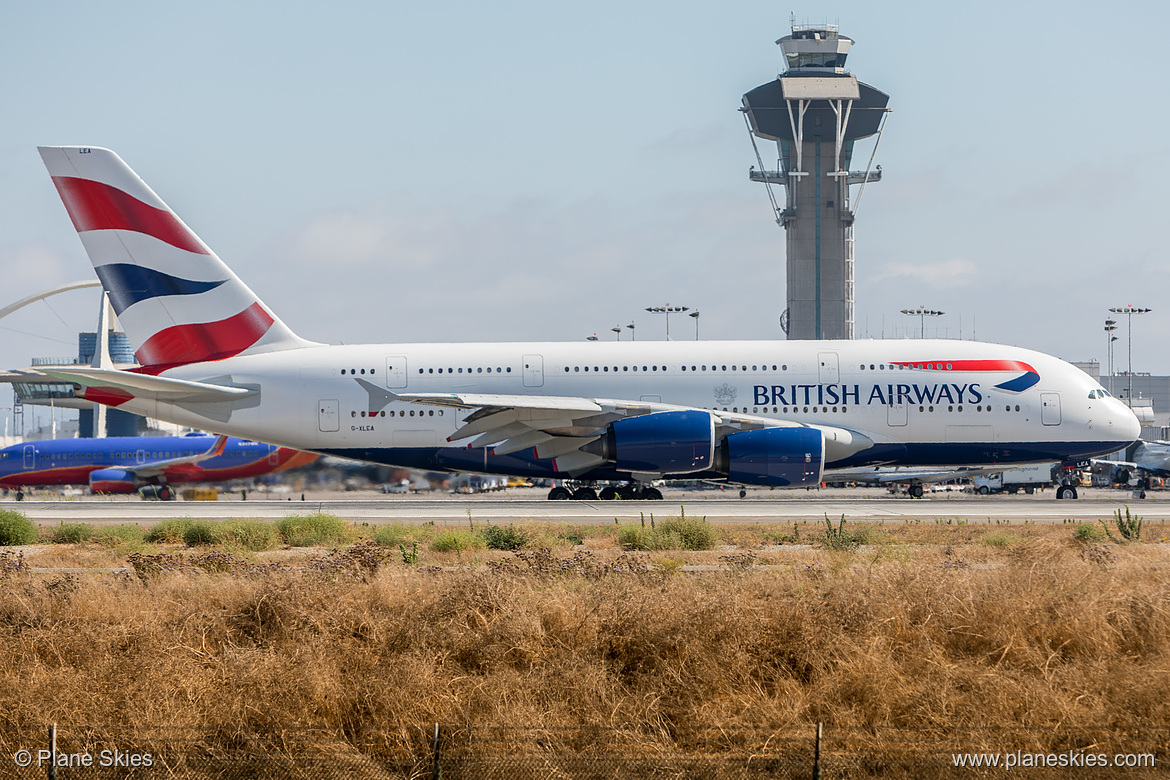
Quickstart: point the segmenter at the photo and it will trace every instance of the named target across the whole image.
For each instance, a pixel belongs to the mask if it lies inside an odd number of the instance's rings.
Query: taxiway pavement
[[[1054,523],[1108,519],[1125,506],[1151,523],[1170,519],[1170,502],[1155,494],[1142,501],[1124,490],[1084,489],[1079,500],[1056,500],[1052,491],[1029,496],[982,496],[960,493],[934,493],[917,500],[876,489],[853,488],[806,491],[752,491],[742,500],[730,491],[666,491],[664,501],[547,501],[544,490],[522,489],[479,496],[391,495],[369,492],[314,493],[278,496],[250,494],[246,501],[231,493],[215,501],[144,501],[134,496],[102,497],[29,498],[19,503],[10,498],[0,502],[1,507],[18,510],[40,525],[75,522],[103,525],[130,523],[148,525],[170,518],[226,519],[231,518],[279,519],[290,515],[325,512],[357,523],[434,523],[438,524],[547,522],[593,524],[636,521],[653,513],[657,517],[677,515],[680,511],[721,523],[790,523],[802,520],[822,521],[826,516],[835,521],[843,515],[851,522],[969,522]]]

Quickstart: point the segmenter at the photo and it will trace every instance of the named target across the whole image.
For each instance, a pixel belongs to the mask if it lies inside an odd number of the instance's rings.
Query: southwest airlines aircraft
[[[631,486],[603,491],[606,496],[660,498],[646,483],[659,478],[719,478],[742,485],[803,486],[819,484],[826,469],[881,465],[979,465],[1061,461],[1070,464],[1122,449],[1137,438],[1140,426],[1131,411],[1082,371],[1048,355],[1014,347],[950,340],[507,343],[324,345],[298,337],[212,252],[114,152],[96,147],[41,147],[40,154],[142,366],[127,370],[93,368],[41,369],[44,373],[76,384],[81,397],[159,419],[348,458],[406,467],[592,481],[628,481]],[[1076,486],[1063,485],[1057,495],[1073,499]],[[583,486],[574,497],[592,498],[592,488]],[[569,497],[559,487],[549,498]]]
[[[17,500],[23,499],[22,487],[88,484],[92,493],[143,493],[166,501],[176,496],[170,485],[177,483],[211,482],[254,477],[304,465],[314,460],[316,455],[258,442],[195,433],[181,436],[124,437],[63,439],[29,442],[0,449],[0,488],[15,489]]]

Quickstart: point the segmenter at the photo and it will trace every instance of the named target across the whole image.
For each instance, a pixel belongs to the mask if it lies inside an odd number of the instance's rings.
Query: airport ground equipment
[[[1021,490],[1030,495],[1037,489],[1052,485],[1054,463],[1045,463],[1023,466],[976,478],[973,483],[975,491],[983,495],[1005,492],[1015,494]]]

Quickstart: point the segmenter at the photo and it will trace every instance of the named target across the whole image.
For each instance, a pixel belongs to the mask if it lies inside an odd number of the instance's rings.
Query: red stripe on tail
[[[157,375],[175,366],[229,358],[255,344],[268,330],[275,321],[258,301],[237,315],[215,322],[177,325],[158,332],[144,343],[135,353],[142,367],[139,371],[144,374]]]
[[[98,230],[121,229],[145,234],[187,251],[205,255],[210,253],[201,243],[171,212],[151,206],[112,186],[96,181],[71,177],[52,177],[77,232]]]

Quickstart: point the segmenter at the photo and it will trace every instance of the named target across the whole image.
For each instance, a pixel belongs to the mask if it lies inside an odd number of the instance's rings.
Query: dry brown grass
[[[55,721],[153,734],[159,725],[192,729],[208,741],[265,738],[296,726],[324,729],[329,741],[373,727],[390,743],[401,736],[425,753],[426,723],[533,728],[604,727],[624,743],[689,749],[687,734],[708,728],[800,729],[819,720],[853,732],[856,745],[877,750],[887,728],[915,729],[923,741],[949,733],[948,749],[985,747],[989,727],[1033,726],[1058,743],[1061,726],[1164,726],[1170,697],[1170,584],[1167,545],[1087,546],[1072,542],[1070,527],[1016,526],[1019,542],[1000,547],[982,542],[987,526],[962,527],[942,545],[919,545],[904,537],[938,530],[893,525],[879,544],[848,553],[787,546],[760,549],[758,560],[772,565],[741,571],[669,574],[653,562],[717,563],[721,551],[643,556],[637,571],[603,574],[596,565],[565,574],[534,573],[524,566],[436,571],[393,563],[373,577],[327,576],[296,570],[252,576],[175,574],[150,579],[104,574],[19,574],[0,580],[0,639],[7,661],[0,670],[0,732],[25,732]],[[424,556],[423,564],[469,562],[465,556]],[[592,558],[610,562],[621,551],[600,549]],[[57,547],[48,565],[61,566],[68,555]],[[512,559],[510,554],[477,553],[475,560]]]

